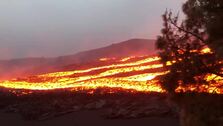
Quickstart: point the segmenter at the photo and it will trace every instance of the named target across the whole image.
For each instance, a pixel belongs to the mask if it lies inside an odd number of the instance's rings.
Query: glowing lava
[[[127,57],[122,59],[114,58],[103,58],[98,60],[98,62],[104,62],[102,63],[108,62],[106,63],[110,65],[103,65],[86,69],[69,71],[49,73],[47,74],[33,76],[21,79],[18,79],[3,81],[0,82],[0,87],[16,90],[19,89],[23,89],[32,91],[33,90],[48,90],[61,89],[65,89],[73,91],[82,90],[92,90],[100,88],[109,88],[113,89],[120,88],[124,90],[130,90],[144,92],[164,92],[159,83],[158,82],[157,77],[164,74],[168,72],[163,70],[163,65],[159,63],[160,58],[155,56],[153,57],[149,56],[145,56],[137,57],[131,56],[133,57]],[[217,93],[223,93],[222,88],[218,88],[214,85],[210,87],[204,86],[200,87],[201,91],[209,92],[214,91]],[[181,91],[194,90],[195,87],[179,87],[176,91]],[[110,64],[111,60],[114,61]],[[212,77],[210,75],[209,79]]]
[[[155,57],[151,57],[145,56],[138,59],[135,57],[128,57],[117,61],[116,63],[108,65],[95,67],[87,69],[62,72],[58,72],[40,75],[29,77],[22,79],[17,79],[5,81],[0,82],[0,86],[5,88],[18,89],[39,90],[43,90],[64,89],[69,88],[73,90],[76,88],[87,89],[94,89],[106,87],[111,88],[116,88],[129,89],[137,91],[150,91],[163,92],[162,88],[161,88],[157,82],[153,80],[156,76],[161,75],[166,73],[164,72],[159,72],[155,73],[155,72],[148,73],[149,70],[158,69],[162,68],[162,64],[156,63],[155,64],[152,62],[156,62],[161,58]],[[101,62],[109,62],[109,58],[98,59]],[[131,59],[135,59],[134,61],[126,62]],[[116,60],[113,57],[112,60]]]

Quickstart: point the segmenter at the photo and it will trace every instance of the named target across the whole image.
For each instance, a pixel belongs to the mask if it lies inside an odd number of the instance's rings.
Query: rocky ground
[[[105,93],[106,88],[102,90],[86,92],[72,92],[64,91],[42,92],[35,92],[31,94],[17,96],[18,94],[7,93],[1,91],[0,96],[1,103],[0,104],[2,111],[9,113],[17,113],[21,115],[24,119],[29,120],[45,120],[75,112],[81,111],[92,110],[100,110],[100,116],[106,119],[129,119],[151,117],[170,117],[177,118],[177,109],[174,107],[167,104],[166,99],[166,94],[152,93],[148,94],[144,93],[131,93],[124,91],[119,91],[115,93]]]

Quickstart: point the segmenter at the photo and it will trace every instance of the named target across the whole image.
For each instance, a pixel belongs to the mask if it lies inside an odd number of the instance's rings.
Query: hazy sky
[[[162,23],[161,16],[166,9],[171,9],[176,12],[181,11],[181,5],[183,0],[0,0],[0,59],[6,59],[28,57],[38,57],[42,56],[47,57],[57,56],[69,54],[73,54],[79,51],[105,46],[115,42],[118,42],[132,38],[155,38],[159,34]]]

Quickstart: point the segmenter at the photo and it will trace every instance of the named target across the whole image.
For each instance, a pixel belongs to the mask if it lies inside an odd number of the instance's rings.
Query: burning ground
[[[18,78],[13,80],[5,81],[0,82],[0,86],[6,88],[17,89],[40,90],[44,90],[63,89],[68,88],[73,91],[83,89],[95,89],[101,87],[119,88],[136,90],[137,91],[151,91],[162,92],[161,88],[154,79],[156,76],[166,73],[161,70],[162,65],[158,63],[159,57],[150,57],[145,56],[141,57],[130,57],[122,59],[99,59],[98,63],[103,65],[95,67],[79,70],[60,72],[51,73],[42,75],[33,76],[25,78]]]
[[[163,69],[163,65],[159,61],[160,57],[154,56],[132,56],[124,58],[101,58],[94,62],[89,63],[88,65],[84,64],[74,70],[50,73],[9,80],[0,81],[1,91],[0,97],[1,99],[1,107],[7,112],[14,112],[19,113],[27,119],[34,119],[43,120],[77,111],[97,109],[103,110],[102,115],[105,118],[136,118],[156,116],[161,117],[177,117],[178,110],[175,105],[166,102],[166,94],[158,82],[159,76],[160,76],[168,72]],[[214,94],[222,94],[223,90],[218,86],[220,85],[214,85],[208,86],[204,85],[197,88],[196,86],[180,87],[176,90],[179,92],[192,91]],[[206,78],[212,80],[214,77],[216,81],[222,80],[211,75]]]
[[[156,56],[133,56],[125,58],[102,58],[88,66],[82,69],[78,69],[71,71],[56,72],[40,75],[31,76],[23,78],[18,78],[10,80],[0,81],[0,87],[8,89],[12,92],[19,94],[17,95],[30,93],[33,91],[40,90],[45,91],[47,90],[64,89],[74,92],[82,90],[91,90],[93,91],[98,88],[110,88],[112,94],[112,88],[116,89],[119,88],[125,90],[131,90],[131,92],[142,92],[146,93],[151,92],[157,92],[161,93],[165,92],[160,85],[158,81],[158,77],[168,72],[163,69],[163,65],[159,63],[160,58]],[[179,87],[177,90],[178,92],[192,91],[223,94],[223,90],[220,85],[213,84],[209,86],[205,85],[197,87],[198,86]],[[209,80],[213,80],[213,78],[221,84],[220,82],[222,79],[213,75],[210,75],[206,77]],[[19,90],[24,90],[22,92]]]
[[[147,117],[166,117],[177,118],[177,116],[179,111],[175,104],[168,103],[166,94],[159,83],[159,77],[167,73],[160,62],[160,58],[155,55],[143,55],[149,52],[142,52],[134,56],[130,56],[143,49],[140,47],[148,47],[148,42],[143,40],[132,40],[107,47],[81,53],[74,56],[80,58],[75,58],[71,56],[64,57],[59,59],[65,59],[63,69],[59,69],[58,72],[49,72],[47,67],[43,64],[42,67],[37,66],[42,70],[47,69],[43,74],[37,74],[30,76],[24,76],[13,79],[3,80],[0,81],[0,107],[6,112],[20,113],[25,119],[44,120],[73,112],[89,110],[98,110],[102,111],[100,115],[104,118],[112,119],[117,118],[127,119]],[[222,83],[222,78],[217,77],[214,75],[208,75],[205,79],[212,81],[219,82],[209,86],[205,85],[199,86],[193,85],[186,87],[180,87],[175,91],[180,92],[194,91],[207,94],[213,96],[215,100],[223,94]],[[74,64],[71,62],[75,59],[83,58],[89,57],[91,60]],[[129,48],[133,49],[141,42],[141,46],[136,48],[138,49],[129,54]],[[120,50],[122,50],[121,57],[118,56]],[[204,99],[207,97],[202,95],[200,99]],[[131,46],[125,46],[130,43]],[[57,59],[54,61],[62,61]],[[215,112],[213,108],[211,111]],[[128,47],[127,49],[123,47]]]
[[[73,112],[86,110],[99,109],[105,110],[101,115],[105,118],[113,119],[114,118],[139,118],[149,116],[163,116],[176,115],[174,111],[165,103],[165,95],[163,90],[158,83],[156,77],[166,73],[162,68],[162,66],[159,62],[159,58],[151,56],[132,56],[125,58],[101,58],[87,65],[85,64],[72,71],[57,72],[14,79],[2,81],[0,83],[1,87],[1,106],[7,112],[13,112],[20,113],[26,119],[34,119],[43,120]]]

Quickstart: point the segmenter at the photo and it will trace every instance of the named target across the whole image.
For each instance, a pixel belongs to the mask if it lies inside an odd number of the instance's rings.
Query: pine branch
[[[196,34],[190,31],[188,31],[184,29],[181,27],[179,27],[175,22],[174,24],[174,20],[173,22],[171,19],[169,20],[172,25],[173,25],[178,29],[186,33],[190,34],[195,37],[197,38],[204,43],[206,43],[206,42],[203,38]]]

